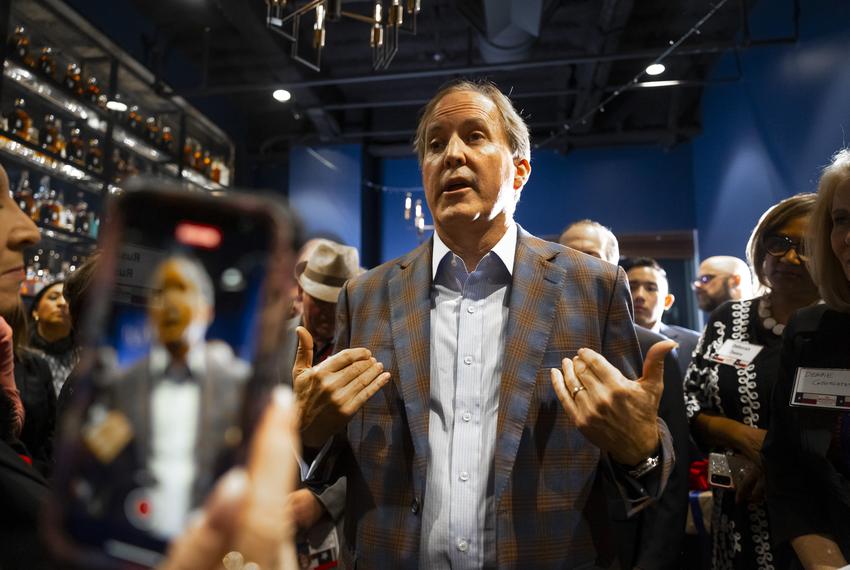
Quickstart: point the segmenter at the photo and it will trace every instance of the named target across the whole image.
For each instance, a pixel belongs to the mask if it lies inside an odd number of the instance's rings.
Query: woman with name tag
[[[779,548],[793,548],[798,560],[790,567],[812,569],[840,568],[850,563],[850,394],[850,372],[850,150],[838,152],[822,175],[807,238],[811,255],[808,264],[825,303],[799,311],[790,322],[782,344],[780,376],[773,395],[773,413],[763,452],[767,479],[767,497],[774,537]]]
[[[761,450],[770,418],[771,404],[770,396],[778,374],[781,337],[786,324],[794,312],[817,302],[819,295],[804,263],[807,256],[802,241],[815,199],[815,194],[800,194],[783,200],[766,211],[754,229],[747,247],[747,254],[754,273],[767,293],[758,298],[727,302],[712,313],[695,351],[685,379],[686,405],[693,432],[699,443],[713,451],[737,454],[734,464],[744,463],[747,467],[745,476],[733,477],[735,489],[714,488],[712,569],[770,570],[787,567],[790,552],[783,556],[772,549],[770,524],[764,500]]]

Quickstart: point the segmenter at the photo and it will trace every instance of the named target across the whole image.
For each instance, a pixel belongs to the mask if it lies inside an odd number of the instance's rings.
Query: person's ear
[[[675,296],[672,294],[667,294],[664,299],[664,310],[666,311],[670,309],[673,305],[675,300]]]
[[[736,288],[740,286],[741,284],[741,279],[742,281],[741,275],[736,274],[731,276],[730,277],[733,287]]]
[[[525,158],[520,158],[515,160],[514,164],[516,169],[513,182],[513,189],[517,191],[521,190],[526,183],[530,175],[531,167],[529,160]]]

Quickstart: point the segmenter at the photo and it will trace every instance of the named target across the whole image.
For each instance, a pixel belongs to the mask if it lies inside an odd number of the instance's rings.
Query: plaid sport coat
[[[587,440],[565,414],[551,385],[549,370],[584,346],[597,350],[628,377],[637,378],[641,358],[632,323],[630,296],[622,269],[564,247],[538,239],[520,228],[511,288],[505,346],[492,348],[503,352],[495,454],[495,527],[499,568],[614,568],[616,552],[610,526],[611,487],[600,475],[611,467],[599,449]],[[337,351],[349,347],[367,347],[392,375],[392,380],[354,415],[330,460],[335,476],[348,476],[345,529],[350,564],[360,568],[416,568],[418,564],[423,501],[429,446],[431,264],[432,244],[432,239],[403,257],[384,264],[348,282],[340,294],[337,312]],[[663,473],[669,473],[673,461],[666,434]]]

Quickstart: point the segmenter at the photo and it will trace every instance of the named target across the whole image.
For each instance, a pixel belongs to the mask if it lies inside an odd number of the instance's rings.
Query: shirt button
[[[471,365],[473,361],[473,358],[470,356],[465,356],[463,360],[463,362],[467,365]]]
[[[464,481],[468,481],[469,477],[469,473],[465,471],[461,471],[459,475],[460,480],[466,482]]]
[[[464,539],[459,539],[457,542],[457,549],[461,552],[465,552],[468,550],[469,546],[468,542]]]
[[[467,411],[462,414],[462,418],[464,422],[469,422],[471,419],[471,413],[468,411]]]
[[[467,307],[467,312],[471,314],[475,313],[476,309],[474,306],[471,305]]]

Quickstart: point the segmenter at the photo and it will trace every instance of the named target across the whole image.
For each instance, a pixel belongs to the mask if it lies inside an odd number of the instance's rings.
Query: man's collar
[[[512,275],[516,251],[518,236],[518,226],[512,220],[505,233],[491,251],[501,260],[507,269],[508,273]],[[447,254],[453,253],[441,239],[435,230],[433,234],[432,268],[432,280],[436,278],[437,271],[440,263]]]
[[[152,344],[150,352],[150,357],[149,361],[151,374],[154,378],[164,375],[171,365],[172,359],[170,354],[166,348],[159,344]],[[187,366],[192,377],[200,379],[205,375],[206,370],[206,365],[204,355],[205,343],[201,342],[190,348],[186,358]]]

